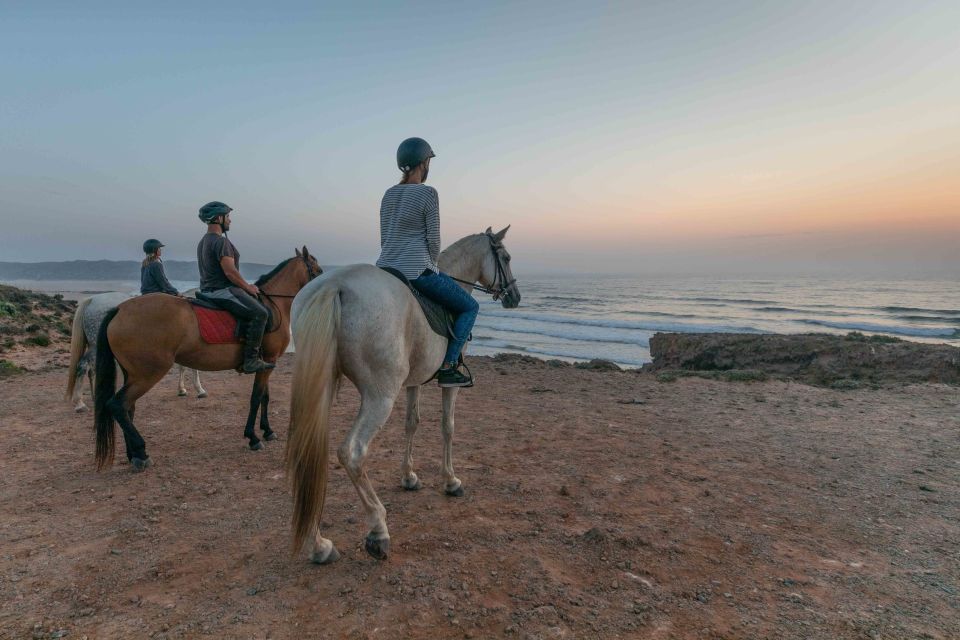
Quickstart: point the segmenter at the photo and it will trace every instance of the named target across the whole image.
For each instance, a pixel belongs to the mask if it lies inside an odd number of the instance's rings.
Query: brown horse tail
[[[340,292],[336,286],[327,286],[319,290],[307,301],[294,319],[292,327],[295,357],[292,379],[290,419],[286,450],[286,471],[291,483],[294,504],[292,518],[293,540],[293,553],[297,553],[309,535],[315,531],[323,510],[327,481],[328,455],[328,434],[330,409],[340,376],[338,365],[338,339],[341,311]]]
[[[71,331],[71,355],[69,369],[68,385],[65,398],[68,400],[73,396],[78,376],[78,368],[80,359],[86,350],[88,345],[85,333],[83,329],[83,316],[90,301],[90,297],[78,303],[73,320]]]
[[[98,331],[95,376],[95,408],[94,413],[96,436],[96,460],[98,472],[113,461],[115,447],[115,421],[109,404],[115,395],[116,385],[116,365],[114,355],[107,336],[108,326],[118,312],[117,307],[109,311],[102,320]]]

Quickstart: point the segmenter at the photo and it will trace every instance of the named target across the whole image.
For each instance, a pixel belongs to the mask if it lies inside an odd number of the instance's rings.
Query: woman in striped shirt
[[[472,296],[447,275],[439,271],[437,260],[440,253],[439,208],[437,190],[425,184],[429,170],[430,160],[435,155],[429,144],[421,138],[409,138],[401,143],[397,152],[397,164],[403,175],[400,183],[388,189],[383,196],[380,213],[381,251],[377,266],[393,268],[401,272],[419,292],[450,310],[456,317],[454,328],[455,339],[450,339],[441,369],[436,374],[440,387],[459,387],[472,386],[472,378],[458,370],[459,357],[473,326],[480,307]]]

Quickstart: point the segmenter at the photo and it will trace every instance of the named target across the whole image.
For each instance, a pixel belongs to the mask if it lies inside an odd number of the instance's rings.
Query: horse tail
[[[109,311],[102,320],[98,331],[95,376],[95,407],[94,414],[96,434],[96,461],[98,471],[112,462],[115,448],[115,420],[108,405],[115,395],[117,368],[114,355],[107,336],[109,325],[118,312],[118,307]]]
[[[74,393],[78,376],[78,370],[80,359],[86,350],[88,345],[85,333],[83,329],[83,316],[90,301],[90,297],[78,303],[73,320],[71,331],[71,355],[69,369],[68,384],[65,399],[70,400]]]
[[[291,482],[294,503],[292,521],[294,554],[300,549],[308,536],[315,530],[323,511],[327,482],[329,414],[341,374],[338,367],[338,338],[341,314],[340,290],[335,286],[322,288],[306,302],[293,321],[292,331],[295,348],[295,360],[292,377],[290,420],[286,450],[286,470]]]

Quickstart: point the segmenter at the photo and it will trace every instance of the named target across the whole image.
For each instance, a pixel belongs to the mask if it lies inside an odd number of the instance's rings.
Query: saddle
[[[412,286],[405,276],[398,270],[388,267],[379,267],[383,270],[399,279],[403,283],[418,302],[432,330],[439,335],[448,339],[454,338],[453,326],[456,318],[452,313],[438,303],[424,296]]]
[[[206,344],[238,344],[243,343],[238,320],[233,314],[204,298],[201,292],[197,291],[194,298],[186,298],[196,315],[201,338]],[[274,315],[270,305],[264,305],[268,312],[268,317],[265,334],[276,330],[279,327],[274,325]]]

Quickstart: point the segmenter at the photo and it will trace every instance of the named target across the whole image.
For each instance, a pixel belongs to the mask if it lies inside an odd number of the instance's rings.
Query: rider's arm
[[[235,264],[233,256],[223,256],[220,260],[220,264],[228,280],[241,289],[254,296],[258,294],[259,290],[256,286],[247,283],[238,270]]]
[[[441,239],[440,238],[439,207],[437,193],[433,189],[433,198],[430,199],[425,214],[426,236],[428,252],[432,260],[436,262],[439,256]]]
[[[381,249],[383,249],[386,241],[387,229],[387,216],[385,212],[384,201],[387,199],[385,194],[381,203],[380,214],[380,239]]]
[[[156,283],[163,292],[172,295],[179,295],[178,291],[169,281],[166,276],[161,262],[155,262],[150,265],[153,267],[153,273],[152,274]]]

